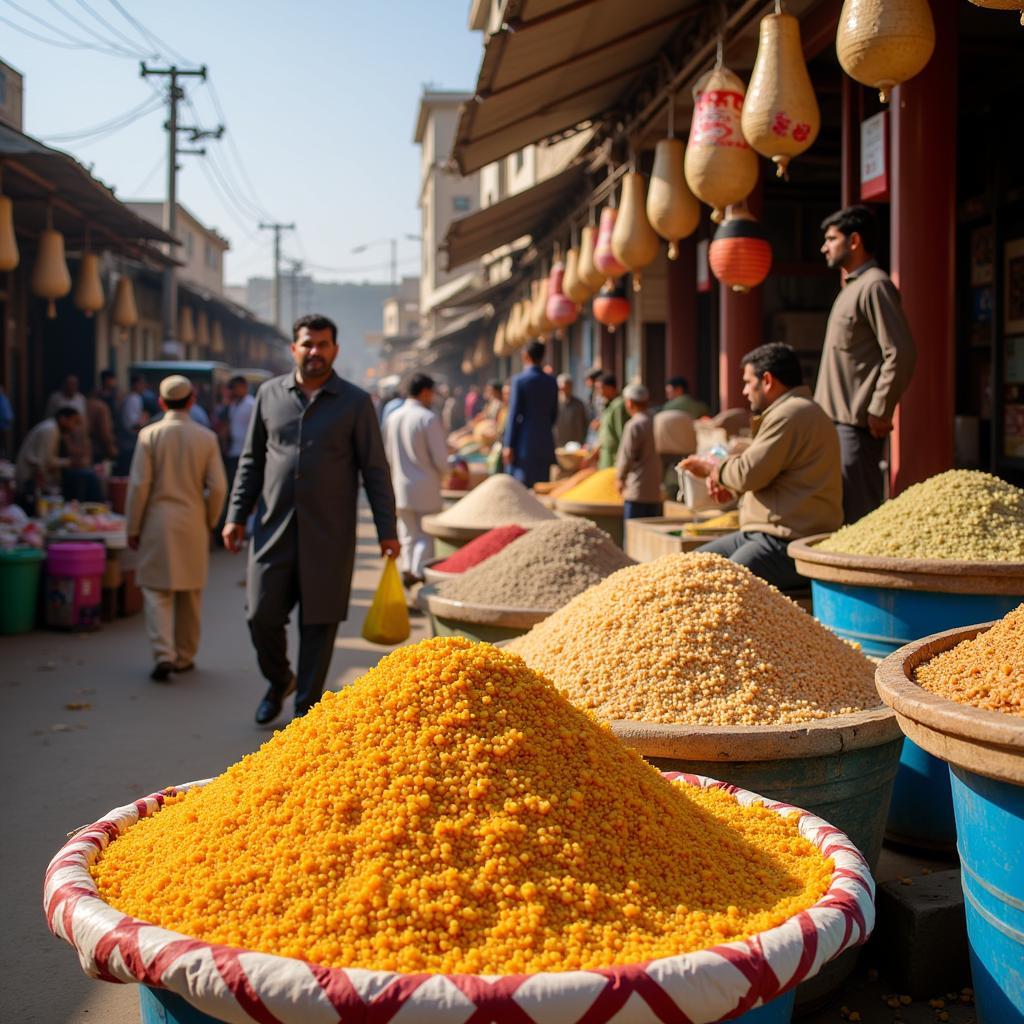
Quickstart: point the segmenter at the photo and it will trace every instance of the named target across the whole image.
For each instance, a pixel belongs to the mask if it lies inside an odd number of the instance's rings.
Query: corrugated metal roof
[[[629,90],[635,79],[650,68],[653,60],[699,4],[697,0],[508,0],[504,25],[487,40],[474,98],[462,108],[452,155],[464,176],[525,146],[597,118],[615,105]]]

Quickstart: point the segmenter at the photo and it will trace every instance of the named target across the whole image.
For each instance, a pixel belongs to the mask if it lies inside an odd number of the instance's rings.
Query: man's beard
[[[304,378],[315,379],[327,376],[330,371],[330,367],[326,360],[318,358],[314,359],[304,359],[301,365],[301,372]]]

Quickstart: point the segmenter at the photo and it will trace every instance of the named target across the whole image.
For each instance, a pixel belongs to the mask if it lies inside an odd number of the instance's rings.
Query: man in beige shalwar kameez
[[[128,544],[139,552],[136,576],[144,596],[146,622],[155,662],[150,678],[163,683],[174,673],[192,669],[200,637],[201,595],[207,579],[210,531],[217,523],[226,495],[226,479],[216,434],[192,420],[188,412],[195,396],[189,379],[175,374],[160,383],[160,403],[166,414],[158,421],[142,429],[132,460],[126,510]]]

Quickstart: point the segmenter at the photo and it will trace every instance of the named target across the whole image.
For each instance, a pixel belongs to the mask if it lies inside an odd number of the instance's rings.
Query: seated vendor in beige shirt
[[[838,529],[843,519],[839,442],[836,427],[804,386],[798,357],[790,346],[775,342],[755,349],[742,358],[743,392],[755,417],[753,442],[742,452],[720,461],[702,456],[690,456],[679,465],[706,480],[710,495],[723,504],[741,495],[739,509],[740,529],[698,549],[727,556],[782,590],[800,589],[805,585],[786,549],[790,540]]]

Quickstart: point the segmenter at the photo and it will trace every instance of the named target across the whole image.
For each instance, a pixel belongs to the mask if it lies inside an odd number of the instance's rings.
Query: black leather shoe
[[[153,681],[165,682],[169,679],[174,668],[173,663],[166,661],[159,661],[151,672],[150,677]]]
[[[258,706],[255,716],[255,720],[258,725],[266,725],[276,719],[281,712],[284,699],[295,691],[297,683],[296,677],[292,675],[288,685],[283,691],[271,686]]]
[[[182,665],[173,665],[173,671],[178,674],[187,673],[195,669],[195,662],[189,662]]]

